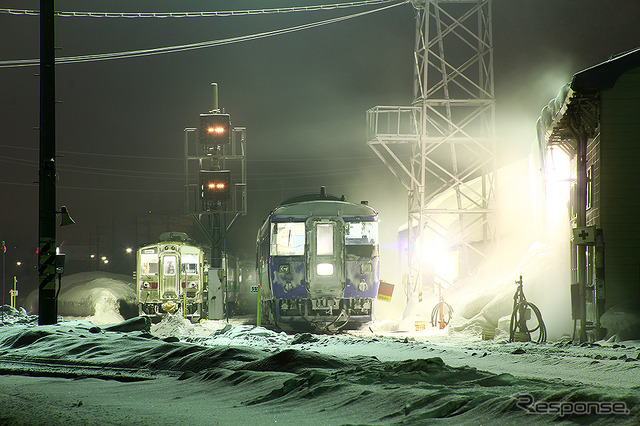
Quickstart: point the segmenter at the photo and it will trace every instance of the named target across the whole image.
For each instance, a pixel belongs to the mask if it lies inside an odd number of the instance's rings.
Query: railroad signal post
[[[215,274],[210,274],[209,299],[223,296],[222,292],[216,297],[214,292],[226,289],[226,236],[237,219],[247,213],[246,164],[245,148],[246,138],[246,127],[232,127],[231,116],[218,107],[217,84],[212,83],[213,93],[213,105],[211,111],[199,114],[198,128],[185,128],[184,133],[184,165],[185,215],[191,216],[208,238],[211,248],[209,259],[209,266]],[[221,317],[216,312],[219,305],[214,303],[213,310],[209,312],[210,318]],[[219,283],[213,278],[219,278]]]

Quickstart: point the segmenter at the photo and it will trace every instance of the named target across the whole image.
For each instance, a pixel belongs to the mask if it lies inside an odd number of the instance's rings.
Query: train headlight
[[[141,289],[146,290],[156,290],[158,287],[158,283],[156,282],[150,282],[146,281],[141,284]]]
[[[333,264],[329,263],[321,263],[317,265],[317,275],[322,276],[326,276],[333,275],[333,271],[334,269]]]
[[[368,274],[372,272],[372,265],[369,263],[365,263],[361,264],[361,273],[364,274]]]
[[[367,283],[364,279],[361,279],[361,280],[358,285],[358,290],[362,292],[366,291],[368,288],[369,287]]]

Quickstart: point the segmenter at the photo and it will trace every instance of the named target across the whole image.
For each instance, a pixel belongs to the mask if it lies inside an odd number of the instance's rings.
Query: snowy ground
[[[2,321],[0,337],[0,424],[162,424],[173,423],[226,424],[514,424],[562,423],[573,424],[637,424],[640,419],[640,341],[578,345],[560,341],[543,344],[484,341],[475,335],[433,331],[401,333],[367,331],[338,335],[287,335],[237,321],[208,321],[194,325],[176,315],[152,326],[138,317],[115,327],[82,320],[61,321],[57,325],[37,326],[37,318],[22,311],[9,311]],[[591,415],[578,414],[591,410]]]

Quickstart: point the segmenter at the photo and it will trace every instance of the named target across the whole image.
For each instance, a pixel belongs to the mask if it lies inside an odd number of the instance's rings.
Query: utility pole
[[[495,206],[496,162],[495,147],[495,110],[491,0],[411,0],[416,12],[416,33],[414,53],[414,100],[411,106],[378,106],[367,111],[367,144],[403,185],[408,195],[408,310],[417,311],[418,296],[424,287],[436,283],[452,284],[447,278],[433,273],[428,278],[433,282],[425,282],[424,254],[427,240],[438,240],[446,251],[458,251],[459,275],[467,275],[491,251],[495,235],[493,215]],[[453,201],[443,202],[444,193],[452,194]]]
[[[55,121],[55,47],[54,0],[40,0],[40,81],[39,168],[39,235],[38,258],[39,290],[39,325],[57,324],[58,311],[55,283],[56,273],[56,154]]]
[[[5,295],[4,297],[5,291],[5,268],[6,250],[6,246],[5,241],[2,241],[2,305],[0,306],[2,309],[2,320],[4,323],[4,313]]]

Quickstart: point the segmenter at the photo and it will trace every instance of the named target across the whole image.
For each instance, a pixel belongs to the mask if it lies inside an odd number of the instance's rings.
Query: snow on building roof
[[[542,110],[537,122],[538,140],[541,147],[545,144],[554,144],[565,150],[570,151],[571,147],[567,145],[567,141],[572,136],[568,125],[566,112],[584,102],[596,102],[598,91],[612,88],[621,75],[633,69],[640,67],[640,48],[634,50],[613,56],[606,61],[574,74],[571,81],[564,85],[559,92],[556,98],[552,99]]]

